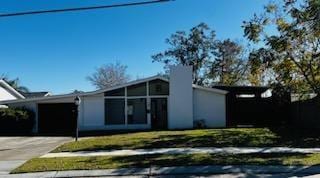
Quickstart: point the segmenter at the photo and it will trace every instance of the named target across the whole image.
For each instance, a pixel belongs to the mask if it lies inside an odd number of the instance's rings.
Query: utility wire
[[[83,7],[75,8],[57,9],[47,10],[29,11],[12,13],[2,14],[0,14],[0,18],[3,17],[21,16],[26,15],[33,15],[37,14],[54,13],[64,12],[77,11],[82,11],[86,10],[103,9],[120,7],[135,6],[151,4],[162,3],[171,1],[175,1],[173,0],[151,0],[153,1],[148,1],[129,3],[118,4],[99,6]]]

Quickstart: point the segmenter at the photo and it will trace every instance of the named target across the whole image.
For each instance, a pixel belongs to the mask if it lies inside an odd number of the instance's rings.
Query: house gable
[[[6,82],[4,80],[0,80],[0,101],[9,100],[23,99],[26,98],[22,95],[16,90],[12,87]]]

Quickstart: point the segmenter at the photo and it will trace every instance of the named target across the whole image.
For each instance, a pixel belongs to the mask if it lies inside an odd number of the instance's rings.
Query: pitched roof
[[[43,97],[48,96],[51,94],[48,92],[19,92],[26,98],[32,98]]]
[[[103,93],[109,91],[114,90],[125,87],[138,84],[141,83],[158,79],[168,82],[169,82],[169,79],[166,78],[159,75],[155,75],[157,76],[147,77],[149,78],[140,79],[123,84],[112,87],[107,88],[89,92],[75,93],[59,95],[55,95],[43,97],[38,97],[22,99],[18,100],[4,101],[0,101],[0,104],[6,104],[23,102],[36,101],[46,100],[53,99],[57,99],[70,97],[83,96],[93,95]],[[196,85],[193,84],[192,87],[196,89],[205,90],[205,91],[214,92],[220,94],[224,94],[228,93],[227,91],[219,89],[209,88]]]
[[[123,84],[108,88],[89,92],[75,93],[58,95],[54,95],[43,97],[28,98],[16,100],[2,101],[0,101],[1,105],[2,104],[19,103],[22,102],[39,101],[43,100],[56,99],[64,98],[68,97],[85,96],[98,94],[103,93],[107,91],[115,90],[116,89],[125,87],[141,83],[153,80],[158,79],[169,82],[169,80],[159,75],[155,75],[157,76],[147,77],[149,78],[140,79]]]
[[[5,80],[1,79],[0,80],[0,86],[4,88],[5,89],[14,96],[18,99],[25,99],[25,97],[15,89],[6,82]]]

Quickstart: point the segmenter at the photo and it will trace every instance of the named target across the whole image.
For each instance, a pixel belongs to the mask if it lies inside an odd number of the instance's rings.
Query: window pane
[[[146,83],[141,83],[143,84],[139,84],[127,87],[127,96],[146,96]]]
[[[146,103],[146,99],[144,98],[140,98],[142,99],[128,99],[127,113],[128,115],[128,124],[147,124],[147,118]]]
[[[159,80],[154,80],[149,82],[149,94],[152,95],[169,95],[169,83],[162,80],[157,79]]]
[[[125,94],[125,89],[124,88],[120,88],[120,89],[113,90],[105,92],[105,96],[124,96]]]
[[[105,121],[106,125],[112,125],[125,124],[125,99],[105,99]]]

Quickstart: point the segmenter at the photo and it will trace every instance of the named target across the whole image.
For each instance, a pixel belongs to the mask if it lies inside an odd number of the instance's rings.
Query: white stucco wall
[[[80,120],[79,124],[81,129],[84,130],[100,129],[104,127],[104,97],[102,93],[101,95],[93,96],[82,97],[82,103],[80,107]]]
[[[8,100],[12,100],[17,99],[17,98],[5,89],[4,88],[0,86],[0,101]]]
[[[211,128],[222,127],[226,127],[226,104],[225,95],[199,89],[194,89],[193,92],[193,102],[194,100],[193,106],[194,120],[204,120],[207,127]]]
[[[170,68],[170,87],[169,85],[170,90],[168,112],[169,117],[168,120],[168,125],[169,129],[182,129],[193,128],[193,102],[192,79],[192,66],[175,66]]]

